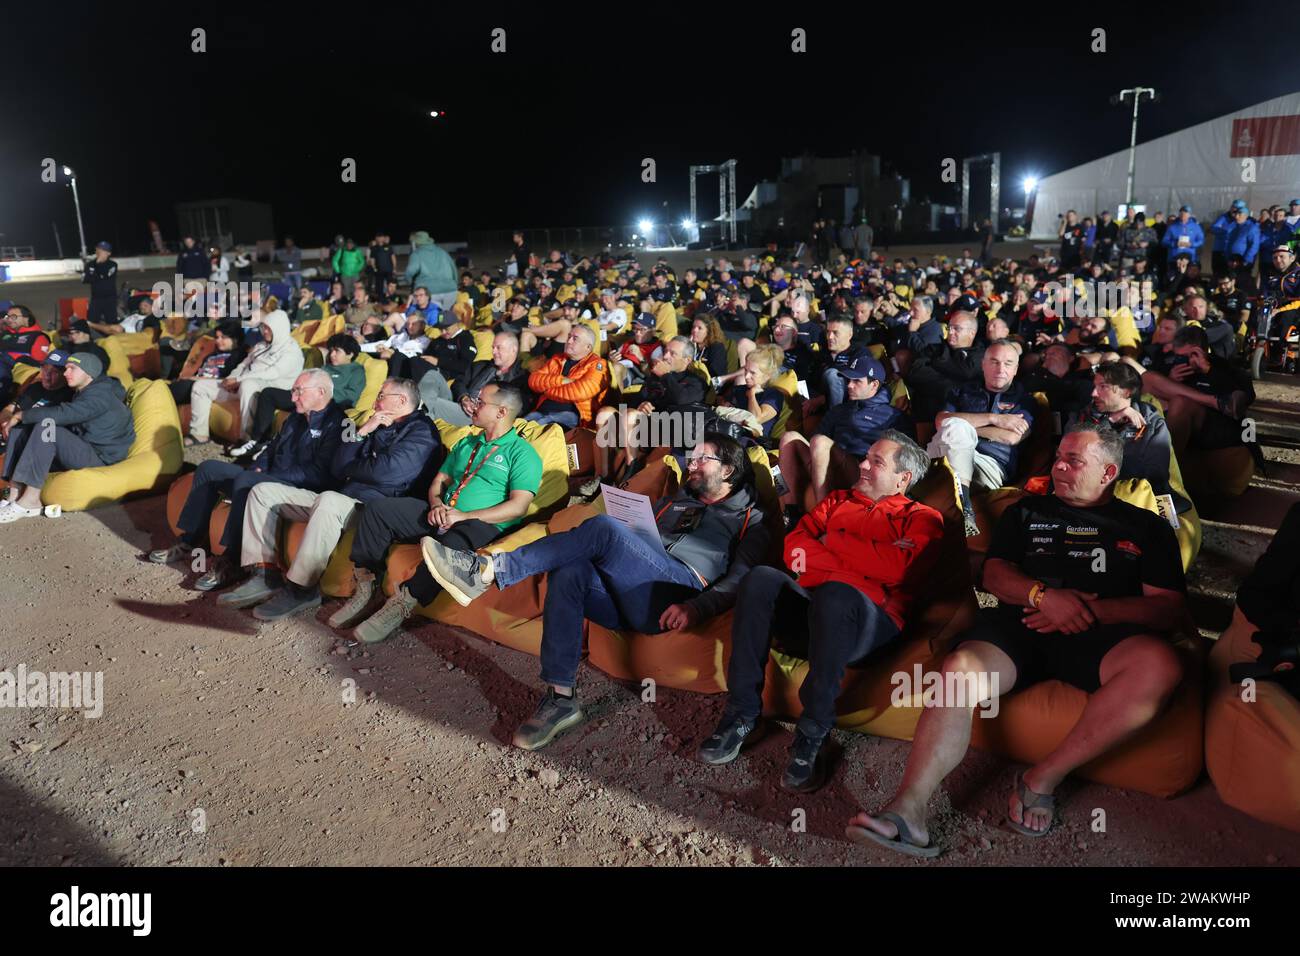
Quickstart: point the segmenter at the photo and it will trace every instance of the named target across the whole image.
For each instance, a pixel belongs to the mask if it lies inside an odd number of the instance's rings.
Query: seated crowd
[[[633,259],[517,255],[508,278],[462,269],[453,291],[419,285],[403,298],[389,271],[342,272],[324,303],[304,284],[289,311],[264,296],[249,322],[217,302],[184,329],[153,321],[174,400],[190,407],[188,445],[209,443],[213,405],[226,400],[239,423],[233,462],[212,458],[199,464],[171,544],[148,554],[158,564],[190,561],[220,501],[230,502],[221,553],[195,585],[267,622],[321,606],[320,578],[349,530],[355,590],[327,621],[370,644],[387,638],[444,590],[460,604],[546,573],[540,672],[545,694],[513,743],[534,750],[585,719],[576,688],[585,621],[648,634],[692,628],[732,611],[727,703],[698,756],[713,765],[734,761],[761,721],[767,656],[774,645],[810,662],[783,786],[808,792],[826,779],[826,743],[845,672],[901,638],[938,560],[945,518],[909,494],[933,467],[950,468],[968,537],[990,531],[980,587],[998,599],[948,650],[944,672],[994,675],[994,695],[1057,678],[1091,695],[1081,720],[1056,751],[1018,777],[1007,814],[1015,830],[1037,837],[1053,826],[1054,793],[1067,775],[1153,721],[1182,678],[1169,636],[1187,623],[1183,562],[1173,526],[1193,508],[1176,462],[1240,444],[1254,389],[1231,355],[1245,318],[1241,298],[1187,280],[1185,264],[1162,277],[1131,260],[1078,262],[1069,273],[1055,258],[980,265],[972,261],[762,257],[708,259],[680,275],[662,258],[647,272]],[[73,322],[58,349],[25,306],[10,307],[0,337],[0,434],[6,443],[0,523],[38,516],[48,473],[118,462],[134,440],[131,415],[98,340],[150,327],[147,298],[120,321]],[[681,484],[651,503],[658,541],[605,514],[499,554],[484,549],[524,521],[542,482],[543,463],[520,422],[597,434],[594,476],[575,491],[591,499],[603,484],[626,486],[656,456],[674,458]],[[926,802],[966,753],[977,700],[923,712],[902,785],[880,812],[854,818],[848,835],[918,856],[937,854],[926,829]],[[394,544],[419,542],[424,562],[385,599],[386,555]],[[1117,498],[1116,482],[1140,478],[1175,504],[1169,517]],[[985,493],[1038,485],[982,530],[976,504]],[[701,422],[690,440],[648,441],[641,426],[654,417]],[[384,382],[368,407],[360,408],[368,363],[385,362]],[[306,524],[292,562],[281,559],[282,522]],[[339,329],[310,347],[294,334],[333,315]],[[1101,304],[1084,280],[1119,283],[1122,301]],[[334,264],[361,271],[369,261],[347,241]],[[1276,249],[1274,284],[1297,270],[1288,246]],[[423,242],[418,279],[446,267]],[[446,448],[434,420],[472,430]],[[40,366],[19,388],[13,372],[21,364]]]

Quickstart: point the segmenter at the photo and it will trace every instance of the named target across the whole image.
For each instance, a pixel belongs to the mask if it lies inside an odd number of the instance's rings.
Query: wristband
[[[1045,593],[1047,589],[1045,585],[1042,581],[1035,581],[1030,589],[1028,597],[1029,605],[1037,610],[1040,607]]]

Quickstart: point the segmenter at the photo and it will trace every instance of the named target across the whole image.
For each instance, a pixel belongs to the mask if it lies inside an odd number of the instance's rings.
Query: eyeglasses
[[[323,386],[309,386],[301,387],[295,386],[290,389],[290,395],[300,395],[305,391],[311,389],[323,390]]]
[[[705,461],[713,461],[721,463],[722,459],[716,456],[699,453],[688,453],[687,460],[688,467],[693,466],[700,466]]]

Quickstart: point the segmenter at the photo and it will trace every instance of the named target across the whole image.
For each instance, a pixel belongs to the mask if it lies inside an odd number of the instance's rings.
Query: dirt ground
[[[192,590],[193,573],[144,561],[144,552],[167,542],[163,497],[0,527],[0,670],[103,671],[104,713],[92,720],[67,711],[0,708],[0,864],[334,865],[333,864],[904,865],[1300,865],[1300,836],[1258,822],[1220,803],[1208,779],[1171,801],[1084,783],[1064,791],[1064,824],[1043,840],[1026,840],[1001,825],[1015,767],[988,754],[972,752],[933,801],[932,835],[950,850],[935,864],[898,858],[883,849],[854,847],[841,836],[845,822],[859,809],[878,806],[895,789],[908,751],[907,743],[836,732],[832,782],[810,797],[785,794],[778,786],[791,731],[780,725],[731,767],[709,768],[692,757],[720,714],[723,698],[660,689],[656,703],[642,703],[639,691],[583,665],[581,689],[590,722],[533,755],[507,745],[514,727],[530,713],[538,692],[536,659],[430,621],[412,626],[382,646],[347,648],[324,623],[336,602],[316,614],[266,625]],[[1214,636],[1228,622],[1234,591],[1300,487],[1300,387],[1278,378],[1260,385],[1259,424],[1271,476],[1258,478],[1240,502],[1205,515],[1205,544],[1191,581],[1196,620]],[[1104,808],[1108,830],[1091,832],[1094,808]],[[344,680],[355,680],[355,703],[344,703]]]

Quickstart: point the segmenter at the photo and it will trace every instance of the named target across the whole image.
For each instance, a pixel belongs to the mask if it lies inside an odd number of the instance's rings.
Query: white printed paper
[[[637,493],[628,492],[606,484],[601,484],[601,491],[606,514],[640,537],[649,542],[660,552],[664,551],[662,542],[648,496]]]

